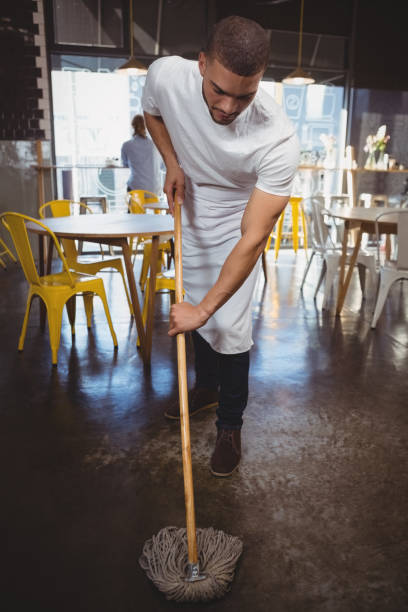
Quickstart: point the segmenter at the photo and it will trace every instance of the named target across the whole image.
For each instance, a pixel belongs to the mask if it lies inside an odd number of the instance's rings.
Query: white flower
[[[386,132],[386,125],[381,125],[378,129],[376,136],[376,139],[379,141],[383,140],[385,136]]]

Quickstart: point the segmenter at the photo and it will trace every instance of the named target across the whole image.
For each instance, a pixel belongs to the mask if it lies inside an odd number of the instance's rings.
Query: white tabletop
[[[174,221],[172,216],[168,215],[136,214],[98,214],[90,215],[75,215],[64,217],[57,217],[39,220],[51,230],[59,237],[74,237],[79,239],[104,237],[105,238],[112,238],[133,237],[145,235],[157,235],[170,234],[174,232]],[[29,222],[26,227],[31,231],[42,234],[47,232],[39,226]]]

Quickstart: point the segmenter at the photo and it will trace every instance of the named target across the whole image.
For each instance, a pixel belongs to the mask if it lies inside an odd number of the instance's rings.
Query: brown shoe
[[[212,390],[204,388],[194,388],[188,392],[189,415],[192,416],[203,410],[218,406],[218,399],[219,395],[218,390]],[[164,414],[166,418],[174,420],[180,420],[180,413],[179,400],[176,400],[167,410]]]
[[[241,458],[241,432],[237,429],[232,430],[224,429],[218,429],[217,438],[215,449],[211,459],[210,467],[212,475],[219,477],[226,477],[231,475],[238,466]]]

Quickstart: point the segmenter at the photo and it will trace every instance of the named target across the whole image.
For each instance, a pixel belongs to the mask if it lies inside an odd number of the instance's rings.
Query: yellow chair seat
[[[64,271],[60,273],[47,275],[40,277],[40,284],[49,287],[60,287],[69,284],[69,277],[73,278],[76,284],[86,282],[90,280],[94,280],[96,277],[89,274],[78,273],[71,270],[69,275]]]

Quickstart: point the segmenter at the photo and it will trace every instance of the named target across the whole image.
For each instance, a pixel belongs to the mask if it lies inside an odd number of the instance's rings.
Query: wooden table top
[[[359,207],[352,207],[339,205],[335,205],[324,210],[330,215],[347,221],[367,222],[374,223],[378,216],[384,213],[393,213],[395,214],[385,216],[379,220],[379,223],[396,224],[398,223],[398,209],[389,207],[373,207],[369,208]]]
[[[174,232],[174,221],[172,215],[132,214],[97,214],[93,215],[78,215],[41,219],[40,221],[59,237],[83,239],[87,238],[114,238],[133,237],[148,235],[157,235],[170,234]],[[26,227],[31,231],[40,234],[47,233],[39,226],[29,222]]]

